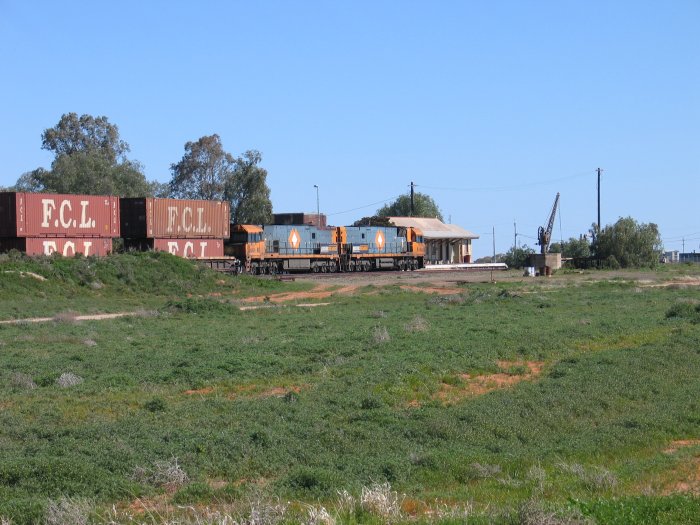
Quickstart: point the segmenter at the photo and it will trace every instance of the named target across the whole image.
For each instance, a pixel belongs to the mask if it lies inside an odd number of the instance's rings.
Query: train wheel
[[[332,273],[336,273],[337,269],[337,265],[336,265],[335,261],[331,261],[330,265],[329,266],[329,271]]]
[[[314,264],[313,267],[313,271],[314,273],[318,273],[320,269],[318,265],[316,264]]]
[[[328,269],[327,265],[326,263],[322,263],[321,268],[321,272],[323,273],[327,273]]]

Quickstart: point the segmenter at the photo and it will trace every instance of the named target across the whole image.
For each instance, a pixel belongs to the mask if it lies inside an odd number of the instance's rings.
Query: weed
[[[469,519],[473,516],[474,512],[473,504],[470,502],[459,505],[451,505],[436,502],[436,504],[430,508],[430,512],[439,520],[452,521],[457,521],[460,523],[467,523]]]
[[[688,320],[694,323],[700,323],[700,304],[696,301],[689,301],[679,301],[672,305],[666,312],[665,317],[668,319],[683,319]]]
[[[518,513],[518,525],[592,525],[591,522],[583,517],[577,512],[572,515],[563,515],[560,513],[546,510],[541,502],[534,500],[530,500],[521,504]]]
[[[374,483],[368,487],[366,486],[362,488],[360,499],[360,505],[366,511],[379,516],[388,521],[395,520],[401,517],[401,505],[406,495],[400,495],[391,489],[390,483],[386,482],[382,484]]]
[[[142,467],[137,467],[133,470],[132,479],[140,483],[145,483],[160,487],[166,486],[172,488],[177,488],[189,482],[189,477],[185,471],[179,466],[178,459],[174,457],[166,461],[155,461],[152,468]]]
[[[243,515],[240,519],[235,522],[238,525],[276,525],[285,521],[286,516],[289,508],[289,503],[280,503],[279,499],[275,500],[265,499],[258,495],[248,501],[249,508],[248,512]]]
[[[63,497],[57,501],[49,500],[45,513],[44,525],[88,525],[93,504],[90,500],[78,498],[73,498]]]
[[[28,390],[37,388],[37,386],[30,375],[19,372],[14,372],[10,378],[10,385],[15,388]]]
[[[83,342],[86,346],[91,347],[97,346],[97,342],[92,339],[85,339]]]
[[[372,329],[372,334],[373,340],[375,344],[380,344],[388,342],[392,339],[391,338],[386,327],[382,326],[375,326],[373,330]]]
[[[618,483],[617,477],[611,472],[603,467],[594,467],[587,469],[583,466],[579,464],[574,464],[558,463],[557,466],[561,471],[572,474],[577,477],[591,490],[603,490],[608,491],[614,489]]]
[[[156,397],[147,401],[143,405],[145,409],[151,412],[161,412],[166,410],[166,403],[162,398]]]
[[[75,312],[68,311],[66,312],[62,312],[58,313],[53,316],[53,321],[59,323],[76,323],[78,314]]]
[[[404,325],[405,330],[408,332],[424,332],[428,330],[429,326],[428,322],[422,316],[416,315],[410,322]]]
[[[463,295],[456,294],[454,295],[442,295],[431,298],[427,300],[427,305],[433,305],[441,307],[446,307],[454,305],[460,305],[465,303],[465,299]]]
[[[335,505],[335,509],[338,514],[347,515],[351,515],[356,512],[357,504],[357,499],[351,494],[347,490],[343,489],[342,491],[337,491],[337,495]]]
[[[528,471],[526,476],[528,480],[533,481],[536,485],[537,489],[540,493],[544,491],[545,482],[547,477],[546,471],[542,468],[539,463],[536,465],[532,465]]]
[[[473,473],[476,478],[489,478],[494,477],[502,471],[501,466],[496,464],[481,464],[477,462],[473,462],[470,466]]]
[[[335,525],[336,521],[323,506],[308,505],[307,508],[307,514],[305,522],[304,520],[304,525]]]
[[[381,310],[377,310],[371,314],[371,317],[376,319],[385,318],[386,318],[387,315],[385,311]]]
[[[56,384],[62,388],[67,388],[81,384],[84,380],[83,378],[71,372],[61,374],[56,380]]]

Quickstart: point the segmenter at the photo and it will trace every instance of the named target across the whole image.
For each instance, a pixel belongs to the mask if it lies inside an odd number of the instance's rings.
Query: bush
[[[681,319],[688,320],[694,323],[700,322],[700,303],[684,301],[679,301],[670,307],[667,311],[665,315],[667,319]]]
[[[178,504],[205,503],[211,503],[215,498],[215,492],[208,484],[200,482],[194,482],[178,490],[173,497],[173,503]]]

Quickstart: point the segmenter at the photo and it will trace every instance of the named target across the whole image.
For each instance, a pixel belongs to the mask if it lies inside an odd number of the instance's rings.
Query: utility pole
[[[414,216],[415,212],[414,203],[414,184],[415,183],[411,182],[410,187],[410,217]]]
[[[514,255],[517,248],[517,229],[515,219],[514,222],[514,249],[513,247]]]
[[[599,233],[600,231],[601,226],[600,209],[600,188],[601,168],[597,168],[597,228]]]
[[[317,206],[317,224],[320,229],[321,223],[320,213],[319,196],[319,189],[318,185],[314,185],[315,190],[316,188]]]
[[[682,253],[685,253],[685,241],[683,237],[682,240]]]
[[[492,263],[495,263],[496,261],[496,257],[495,238],[495,226],[492,226],[492,236],[493,250]]]

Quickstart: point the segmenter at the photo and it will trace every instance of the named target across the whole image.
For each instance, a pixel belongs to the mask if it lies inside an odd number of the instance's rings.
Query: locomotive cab
[[[264,258],[265,252],[265,244],[263,238],[263,232],[262,228],[256,225],[231,225],[231,232],[229,241],[226,247],[225,254],[234,256],[248,266],[251,260],[260,259]]]
[[[406,234],[408,244],[408,251],[416,257],[424,257],[425,253],[425,244],[423,235],[421,230],[417,228],[413,227],[408,227]]]

